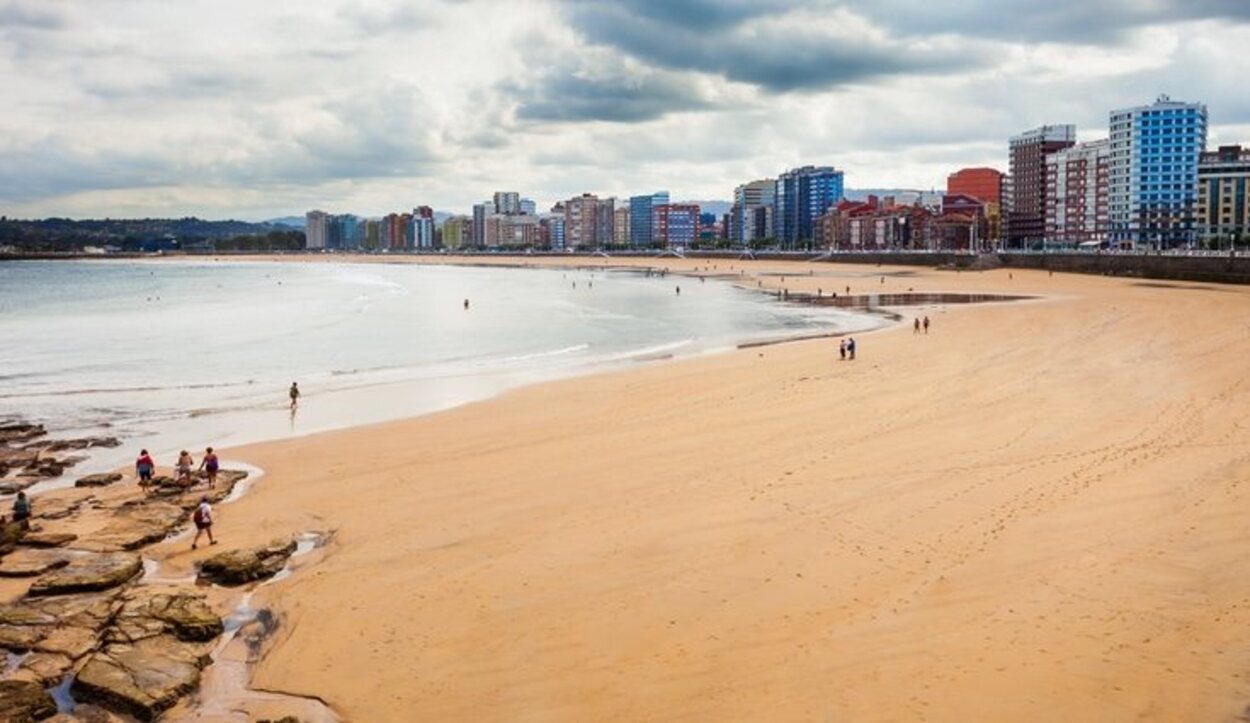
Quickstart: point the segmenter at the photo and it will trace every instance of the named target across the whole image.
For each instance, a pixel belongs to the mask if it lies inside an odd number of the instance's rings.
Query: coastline
[[[879,315],[844,309],[806,311],[800,304],[788,304],[786,309],[766,313],[777,317],[778,323],[726,332],[711,320],[706,338],[698,333],[666,338],[654,344],[579,344],[565,348],[557,344],[483,358],[481,364],[463,365],[437,359],[358,369],[352,366],[315,366],[292,373],[320,402],[289,421],[273,412],[286,409],[284,394],[264,395],[265,383],[251,378],[215,378],[202,387],[235,385],[239,391],[222,400],[206,396],[165,406],[150,423],[137,412],[122,420],[110,420],[104,426],[128,446],[141,436],[160,460],[175,456],[178,449],[196,448],[209,440],[219,446],[236,446],[362,426],[432,413],[489,398],[521,386],[627,368],[637,364],[723,352],[743,345],[770,344],[791,340],[861,330],[890,322]],[[276,262],[292,266],[313,258],[276,255],[265,257],[98,259],[99,264],[161,263],[209,269],[214,261],[257,267],[258,262]],[[54,407],[23,416],[46,425],[53,434],[77,436],[100,433],[87,422]],[[109,472],[126,465],[133,454],[119,449],[111,451],[92,450],[73,471],[77,474]],[[707,274],[721,290],[733,289],[734,300],[755,296],[758,310],[767,310],[773,302],[772,296],[722,277]],[[644,264],[592,267],[581,272],[617,274],[631,284],[640,284]],[[474,308],[487,319],[498,317],[500,302],[483,292]],[[359,261],[387,261],[379,257],[315,258],[350,270]],[[73,479],[62,478],[42,482],[33,491],[40,493],[69,485]],[[454,264],[478,268],[526,268],[504,259],[491,264]],[[126,387],[95,389],[91,383],[70,388],[106,394],[127,391]],[[571,270],[568,264],[529,266],[555,273],[557,287],[561,270]],[[125,402],[103,396],[88,403],[102,409]],[[136,394],[182,388],[172,385],[135,387]],[[695,295],[704,307],[724,292]],[[657,278],[652,289],[673,291]],[[791,317],[811,320],[794,324],[783,320]],[[34,392],[31,401],[40,402],[41,389]],[[60,389],[54,396],[69,396]],[[13,414],[25,411],[14,405]]]
[[[929,309],[935,328],[925,337],[897,324],[866,335],[857,362],[838,362],[830,340],[795,341],[537,384],[432,415],[232,449],[224,454],[265,469],[265,480],[223,511],[218,532],[229,548],[316,528],[334,533],[334,549],[314,568],[266,590],[282,622],[255,672],[254,687],[323,698],[348,720],[436,719],[441,720],[992,720],[1233,718],[1245,708],[1250,590],[1240,483],[1250,478],[1244,373],[1250,293],[1238,287],[1145,285],[1132,280],[1001,270],[978,273],[744,261],[762,288],[806,292],[835,280],[854,289],[1026,293],[1046,301]],[[153,548],[170,575],[188,572],[200,558],[181,542]],[[702,260],[645,259],[690,274]]]

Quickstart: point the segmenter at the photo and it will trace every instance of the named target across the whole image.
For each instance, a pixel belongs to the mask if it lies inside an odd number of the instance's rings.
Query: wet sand
[[[828,264],[543,258],[542,262],[580,265],[641,263],[719,275],[749,269],[740,284],[795,292],[883,293],[955,291],[1039,295],[1040,301],[923,309],[935,322],[927,337],[906,325],[859,336],[859,360],[840,363],[833,340],[802,341],[540,385],[431,416],[227,451],[266,470],[264,481],[218,515],[218,537],[232,547],[311,529],[334,530],[334,548],[318,565],[266,590],[282,622],[253,682],[259,688],[320,696],[350,721],[1232,720],[1250,705],[1250,541],[1244,526],[1250,507],[1250,289],[998,270],[981,273]],[[163,561],[172,575],[200,555],[178,553]]]

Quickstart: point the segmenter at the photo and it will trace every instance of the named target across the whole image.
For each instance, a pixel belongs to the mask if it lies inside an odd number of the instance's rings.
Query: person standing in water
[[[298,405],[298,400],[301,395],[301,393],[296,382],[293,382],[289,390],[290,404],[291,409],[295,409]]]
[[[203,496],[193,515],[192,520],[196,527],[197,531],[192,544],[192,549],[196,549],[201,535],[206,532],[211,546],[218,544],[213,535],[211,528],[213,523],[212,510],[207,496]]]
[[[215,487],[216,479],[219,466],[219,460],[212,447],[208,447],[205,454],[201,462],[200,469],[204,470],[206,474],[207,482],[209,489]]]

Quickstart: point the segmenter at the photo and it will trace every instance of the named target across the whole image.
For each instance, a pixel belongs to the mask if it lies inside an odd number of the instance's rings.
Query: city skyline
[[[0,1],[0,71],[12,98],[0,128],[0,214],[18,217],[198,216],[260,220],[325,208],[377,216],[418,203],[464,214],[491,189],[516,188],[545,206],[587,191],[624,200],[652,188],[668,188],[676,199],[729,200],[737,185],[806,164],[833,165],[846,174],[846,186],[941,189],[949,173],[964,167],[1008,168],[1006,138],[1047,123],[1072,123],[1081,143],[1105,137],[1109,109],[1134,107],[1164,92],[1210,106],[1208,148],[1250,141],[1250,103],[1239,90],[1250,63],[1238,50],[1250,37],[1250,7],[1237,2],[1095,2],[1039,10],[1024,2],[964,3],[956,11],[909,0],[878,2],[541,2],[311,3],[219,3],[197,9],[137,3]]]

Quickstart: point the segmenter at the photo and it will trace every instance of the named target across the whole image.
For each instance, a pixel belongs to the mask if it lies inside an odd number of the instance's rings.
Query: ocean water
[[[421,266],[400,264],[276,263],[184,260],[180,261],[0,262],[0,418],[19,417],[43,423],[60,436],[109,434],[125,442],[117,450],[95,450],[68,478],[129,463],[142,446],[170,465],[181,447],[198,454],[208,445],[220,447],[413,416],[479,400],[525,384],[669,357],[720,351],[748,341],[870,328],[876,320],[840,310],[792,305],[722,282],[628,272]],[[304,395],[295,415],[288,410],[287,388],[297,380]]]

